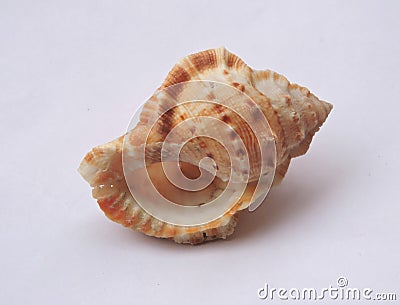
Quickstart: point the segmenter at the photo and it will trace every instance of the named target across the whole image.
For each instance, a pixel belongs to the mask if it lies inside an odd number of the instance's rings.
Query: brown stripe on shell
[[[217,61],[216,57],[215,50],[211,49],[213,50],[206,50],[206,51],[194,54],[188,56],[189,61],[194,65],[198,72],[202,72],[207,69],[212,69],[217,67]]]
[[[174,66],[174,67],[169,73],[161,88],[164,88],[173,85],[191,80],[191,75],[182,67],[178,64]]]

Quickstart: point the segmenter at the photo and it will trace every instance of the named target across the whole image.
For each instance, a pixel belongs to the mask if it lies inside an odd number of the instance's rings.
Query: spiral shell
[[[274,170],[273,185],[278,184],[286,174],[291,158],[306,154],[314,135],[326,119],[332,108],[331,104],[320,100],[307,89],[291,83],[283,76],[270,70],[254,71],[235,55],[223,48],[218,48],[205,51],[188,56],[179,61],[169,73],[158,91],[168,90],[168,99],[156,93],[145,103],[136,126],[125,135],[113,141],[94,148],[84,158],[79,168],[80,173],[93,189],[93,196],[108,218],[125,226],[152,236],[172,239],[176,242],[195,244],[219,238],[224,239],[233,233],[237,220],[238,211],[247,208],[254,199],[254,194],[261,171],[261,153],[255,144],[259,138],[272,139],[274,146],[273,166]],[[131,192],[124,167],[124,151],[129,148],[133,159],[143,150],[145,154],[145,164],[132,169],[132,179],[139,177],[144,168],[158,189],[172,200],[180,200],[192,194],[184,191],[171,192],[170,183],[163,169],[162,150],[171,131],[189,118],[209,117],[225,123],[230,128],[222,128],[212,123],[202,124],[206,131],[225,137],[233,131],[240,137],[247,153],[248,167],[238,170],[238,177],[246,182],[245,188],[232,207],[219,217],[208,222],[189,226],[173,224],[153,216],[141,206]],[[202,190],[200,195],[192,200],[196,204],[197,200],[207,199],[226,186],[232,167],[232,158],[239,158],[243,150],[236,148],[232,154],[227,154],[222,145],[212,139],[203,137],[190,140],[182,149],[179,158],[181,169],[187,176],[197,171],[196,167],[203,158],[210,157],[215,163],[203,166],[208,171],[215,170],[215,177],[212,183]],[[188,99],[184,84],[195,81],[214,82],[231,86],[257,105],[245,108],[243,99],[236,99],[231,96],[225,98],[230,101],[232,107],[240,109],[239,115],[229,107],[224,107],[217,103],[193,103],[173,105],[177,98]],[[255,125],[261,123],[260,112],[269,124],[269,129],[263,134],[253,132],[255,127],[242,123],[240,117],[244,113],[252,118]],[[207,97],[211,99],[220,94],[215,86],[204,85],[202,90]],[[178,132],[174,144],[184,140],[186,136]],[[138,188],[142,179],[136,178],[135,184]],[[199,127],[195,123],[190,129]],[[252,111],[256,108],[262,111]]]

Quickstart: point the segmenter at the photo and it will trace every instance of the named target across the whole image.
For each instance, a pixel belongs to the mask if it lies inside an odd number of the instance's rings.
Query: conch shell
[[[99,206],[110,219],[123,225],[151,236],[173,239],[176,243],[185,243],[196,244],[215,239],[224,238],[232,234],[236,225],[239,211],[248,207],[254,198],[252,197],[260,171],[260,150],[254,147],[255,136],[248,125],[240,123],[240,118],[231,110],[218,104],[206,103],[191,103],[171,108],[167,100],[155,94],[145,104],[140,115],[139,123],[125,135],[111,142],[95,147],[84,158],[79,168],[80,173],[93,189],[93,197],[97,199]],[[173,201],[183,201],[193,195],[189,191],[171,191],[173,187],[164,173],[161,158],[162,146],[171,130],[188,118],[197,118],[202,116],[212,117],[224,122],[241,137],[248,153],[249,167],[245,172],[247,179],[246,189],[229,210],[218,218],[205,223],[193,225],[178,225],[158,219],[144,209],[132,195],[128,186],[123,166],[124,160],[123,152],[126,147],[138,151],[144,148],[146,158],[144,166],[135,168],[133,177],[137,177],[145,170],[160,193],[167,196]],[[290,83],[284,76],[269,70],[258,71],[250,68],[240,58],[223,48],[208,50],[187,56],[178,62],[168,74],[159,91],[192,81],[210,81],[230,85],[256,103],[269,124],[269,133],[275,146],[273,186],[278,184],[286,174],[291,158],[306,154],[314,135],[326,119],[332,108],[331,104],[320,100],[307,89],[298,85]],[[215,180],[200,192],[200,197],[193,197],[193,205],[201,204],[202,200],[209,197],[225,187],[231,169],[227,153],[219,143],[205,137],[190,140],[182,150],[179,159],[182,172],[190,178],[197,178],[199,170],[197,166],[202,158],[209,157],[215,161],[213,165],[217,170]],[[182,89],[171,91],[175,98],[184,94]],[[206,87],[209,99],[215,97],[211,89]],[[138,178],[135,185],[142,187]],[[255,122],[260,121],[255,117]]]

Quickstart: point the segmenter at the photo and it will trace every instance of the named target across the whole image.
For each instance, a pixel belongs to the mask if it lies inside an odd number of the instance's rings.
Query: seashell
[[[254,200],[253,196],[261,173],[261,153],[259,148],[255,147],[256,137],[251,125],[241,123],[240,116],[229,108],[213,103],[200,103],[174,104],[178,97],[183,100],[190,99],[186,84],[196,81],[214,82],[231,86],[238,92],[255,102],[256,106],[244,108],[245,102],[232,96],[225,96],[231,103],[249,116],[253,116],[254,125],[260,124],[259,113],[252,110],[258,107],[271,128],[260,135],[262,139],[272,139],[275,148],[273,160],[274,173],[272,185],[277,185],[285,176],[291,159],[306,153],[314,136],[326,119],[332,108],[331,104],[320,100],[307,89],[298,85],[290,83],[284,76],[270,70],[256,71],[247,66],[240,58],[223,48],[208,50],[187,56],[181,60],[174,66],[157,92],[168,90],[168,97],[155,93],[145,104],[140,114],[139,122],[124,135],[111,142],[95,147],[85,157],[78,168],[80,173],[93,189],[93,196],[108,218],[127,227],[155,237],[172,239],[178,243],[196,244],[215,239],[224,239],[232,234],[236,225],[239,211],[248,207]],[[233,169],[230,159],[238,159],[243,151],[237,150],[230,156],[221,144],[211,138],[203,137],[194,138],[187,142],[180,152],[179,158],[180,170],[191,180],[202,174],[201,170],[205,168],[205,173],[215,171],[214,181],[195,195],[191,192],[174,188],[164,171],[170,165],[162,160],[162,150],[170,131],[189,119],[207,117],[224,122],[229,128],[219,128],[217,123],[193,124],[191,128],[198,128],[222,137],[233,130],[242,140],[247,152],[248,168],[237,170],[239,183],[245,183],[245,188],[241,196],[237,198],[232,207],[219,217],[208,222],[192,225],[179,225],[159,219],[144,209],[133,196],[126,180],[133,179],[136,188],[147,188],[142,179],[145,171],[159,192],[173,202],[186,201],[196,206],[216,196],[226,187]],[[218,94],[218,89],[213,85],[207,86],[202,83],[204,94],[212,100]],[[127,148],[131,152],[129,156],[132,175],[127,177],[124,165],[124,152]],[[169,149],[183,142],[187,135],[178,132]],[[201,160],[206,157],[213,159],[213,164],[199,166]],[[142,165],[134,160],[143,151],[145,155],[145,161]]]

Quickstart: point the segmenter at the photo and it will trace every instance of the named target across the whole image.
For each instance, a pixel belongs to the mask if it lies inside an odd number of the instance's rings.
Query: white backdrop
[[[157,3],[125,1],[14,1],[0,0],[0,134],[1,138],[0,269],[0,299],[2,304],[260,304],[271,301],[258,299],[256,291],[266,283],[277,288],[327,287],[335,284],[338,276],[346,276],[350,287],[369,287],[376,292],[395,292],[400,300],[399,173],[399,141],[400,89],[399,85],[400,55],[400,5],[395,1],[255,1],[161,1]],[[90,189],[76,170],[85,153],[94,146],[110,140],[122,134],[136,108],[152,94],[178,59],[191,53],[223,45],[256,69],[269,68],[308,88],[319,97],[335,105],[330,117],[315,138],[307,155],[294,160],[283,183],[271,191],[265,203],[253,213],[243,212],[233,238],[194,247],[148,237],[131,231],[108,220],[91,197]]]

